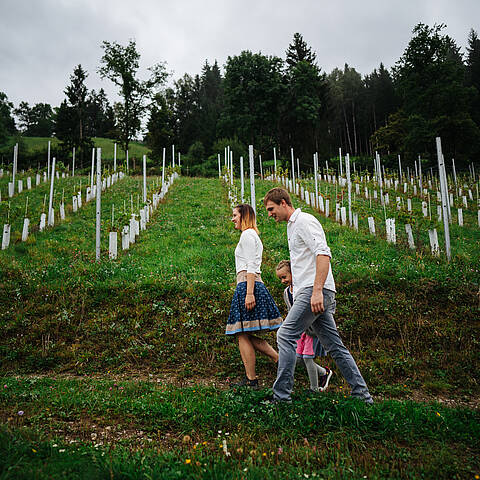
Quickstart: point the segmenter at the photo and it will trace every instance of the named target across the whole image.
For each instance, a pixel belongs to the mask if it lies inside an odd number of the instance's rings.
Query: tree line
[[[104,91],[88,91],[85,83],[88,75],[80,65],[76,67],[65,90],[65,99],[57,109],[45,104],[30,106],[24,101],[15,109],[5,94],[0,92],[0,144],[19,129],[24,136],[58,136],[65,153],[76,147],[81,161],[89,155],[93,136],[109,137],[118,141],[124,149],[143,132],[143,139],[151,149],[153,159],[160,159],[164,148],[175,143],[177,151],[188,152],[183,158],[185,167],[193,174],[216,174],[218,155],[228,143],[236,154],[246,155],[246,146],[251,143],[264,158],[271,158],[275,146],[280,161],[288,162],[292,147],[303,168],[311,168],[313,151],[325,158],[336,157],[339,148],[357,157],[357,165],[369,165],[375,150],[384,156],[384,164],[394,166],[399,153],[407,162],[421,156],[426,165],[435,161],[435,136],[441,136],[446,158],[453,157],[459,167],[475,159],[480,152],[480,40],[473,28],[468,35],[466,53],[462,54],[454,39],[444,33],[445,24],[430,26],[420,23],[413,30],[411,39],[402,56],[389,71],[383,64],[364,76],[347,64],[328,73],[322,71],[316,54],[299,33],[295,34],[283,58],[245,51],[228,57],[222,72],[216,61],[212,64],[205,62],[201,72],[194,76],[187,74],[166,86],[168,76],[165,63],[159,63],[150,68],[150,79],[142,81],[138,78],[139,54],[133,40],[126,47],[114,42],[103,42],[104,53],[97,72],[117,85],[121,101],[110,105]]]

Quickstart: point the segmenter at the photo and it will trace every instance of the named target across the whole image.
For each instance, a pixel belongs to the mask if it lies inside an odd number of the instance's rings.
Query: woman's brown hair
[[[255,213],[252,207],[248,204],[241,204],[234,207],[239,212],[241,220],[241,232],[247,229],[252,228],[259,234],[259,232],[256,224],[256,220]]]

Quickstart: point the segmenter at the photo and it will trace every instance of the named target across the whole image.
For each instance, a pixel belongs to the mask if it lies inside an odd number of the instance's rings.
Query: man
[[[333,315],[335,311],[335,286],[330,263],[331,254],[320,222],[313,216],[293,207],[289,194],[284,188],[272,188],[264,198],[264,204],[269,216],[274,218],[277,222],[287,221],[287,232],[294,291],[294,303],[277,334],[279,353],[277,377],[273,387],[273,402],[290,402],[296,359],[296,342],[307,328],[311,326],[326,350],[335,361],[340,371],[350,386],[352,396],[369,403],[373,401],[366,384],[351,354],[343,344],[336,327]]]

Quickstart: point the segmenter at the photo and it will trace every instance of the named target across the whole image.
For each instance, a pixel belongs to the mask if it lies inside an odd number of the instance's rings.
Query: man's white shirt
[[[316,257],[319,255],[325,255],[331,258],[331,251],[327,244],[325,234],[322,226],[318,220],[312,215],[301,211],[298,207],[291,216],[287,224],[287,233],[290,256],[293,284],[294,288],[293,295],[295,296],[298,292],[304,288],[313,286],[316,272]],[[335,284],[332,272],[331,265],[329,265],[329,270],[325,281],[324,288],[335,292]]]

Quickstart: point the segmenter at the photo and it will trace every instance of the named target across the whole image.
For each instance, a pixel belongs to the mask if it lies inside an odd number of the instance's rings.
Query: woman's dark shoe
[[[258,390],[259,388],[258,379],[250,380],[246,375],[243,379],[238,382],[232,383],[230,388],[248,387],[254,390]]]

